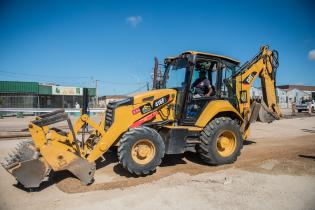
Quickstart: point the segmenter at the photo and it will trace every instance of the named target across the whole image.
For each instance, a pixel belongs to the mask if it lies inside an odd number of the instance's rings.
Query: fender
[[[208,103],[208,104],[202,112],[195,124],[195,126],[203,128],[204,127],[208,124],[208,122],[212,120],[216,115],[221,114],[221,115],[225,113],[228,115],[226,116],[232,115],[232,117],[236,118],[242,122],[244,121],[244,120],[239,113],[233,106],[231,103],[225,100],[216,100]]]

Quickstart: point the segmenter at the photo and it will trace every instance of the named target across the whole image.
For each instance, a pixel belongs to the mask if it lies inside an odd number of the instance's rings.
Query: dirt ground
[[[51,179],[43,184],[40,189],[30,192],[16,186],[16,182],[4,169],[0,167],[0,209],[107,209],[144,209],[269,209],[315,209],[315,117],[302,117],[304,118],[285,119],[268,124],[257,123],[253,124],[250,141],[246,141],[240,157],[234,164],[216,167],[204,165],[197,154],[189,153],[182,155],[166,156],[155,174],[146,177],[134,178],[118,165],[115,152],[106,154],[106,161],[97,163],[98,170],[95,175],[95,182],[89,186],[84,186],[68,173],[55,173]],[[20,140],[2,140],[0,142],[0,159],[3,159],[6,155]],[[15,123],[10,121],[5,128],[8,132]],[[23,122],[19,122],[20,127],[24,126]],[[0,120],[0,128],[4,128]]]

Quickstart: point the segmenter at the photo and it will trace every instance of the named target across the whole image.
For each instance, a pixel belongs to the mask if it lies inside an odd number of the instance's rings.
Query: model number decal
[[[167,96],[164,96],[158,99],[153,102],[153,109],[154,109],[167,103],[169,99],[170,95],[165,95]]]

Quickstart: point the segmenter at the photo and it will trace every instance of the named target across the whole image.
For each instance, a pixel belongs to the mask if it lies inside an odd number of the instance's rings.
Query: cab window
[[[183,88],[186,80],[187,75],[187,71],[186,70],[188,66],[188,63],[186,59],[176,59],[170,64],[168,66],[165,72],[164,79],[166,82],[165,87],[168,88],[175,88],[179,89]]]
[[[215,90],[217,74],[216,71],[216,61],[211,61],[207,60],[209,61],[200,61],[195,65],[191,85],[191,90],[193,94],[194,98],[203,97],[207,97],[214,96],[216,91]]]

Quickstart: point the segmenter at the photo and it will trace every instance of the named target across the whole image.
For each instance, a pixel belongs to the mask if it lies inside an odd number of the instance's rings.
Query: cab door
[[[175,89],[177,93],[176,97],[175,112],[175,119],[179,122],[182,117],[183,110],[185,106],[185,103],[190,82],[191,76],[191,72],[193,68],[189,63],[187,59],[183,58],[184,59],[178,59],[176,60],[167,67],[165,75],[164,81],[168,81],[165,84],[164,88],[168,89]]]
[[[190,80],[189,87],[187,90],[187,94],[185,103],[183,110],[181,124],[184,125],[194,125],[203,111],[210,101],[218,99],[220,94],[218,90],[220,89],[221,82],[216,81],[222,81],[222,73],[220,70],[219,60],[208,60],[202,59],[204,60],[197,61],[192,72],[192,75]],[[198,79],[200,71],[206,71],[206,77],[209,81],[213,92],[208,96],[196,96],[194,89],[191,85]]]
[[[210,96],[206,96],[196,97],[192,88],[190,84],[187,93],[187,97],[184,108],[183,109],[183,117],[181,123],[184,125],[194,125],[203,110],[211,100],[215,100],[215,95]],[[198,79],[198,71],[194,71],[191,82],[192,83]]]
[[[214,93],[209,96],[199,97],[194,97],[193,91],[191,87],[193,82],[198,78],[198,68],[194,68],[190,82],[190,85],[187,91],[186,102],[185,100],[183,111],[181,123],[183,125],[194,125],[205,108],[211,101],[216,100],[227,100],[237,109],[235,91],[235,82],[232,78],[236,70],[236,66],[227,62],[217,59],[206,61],[211,63],[208,69],[206,69],[207,73],[207,78],[210,82]],[[198,61],[196,66],[198,67]],[[216,65],[212,65],[213,62]]]

